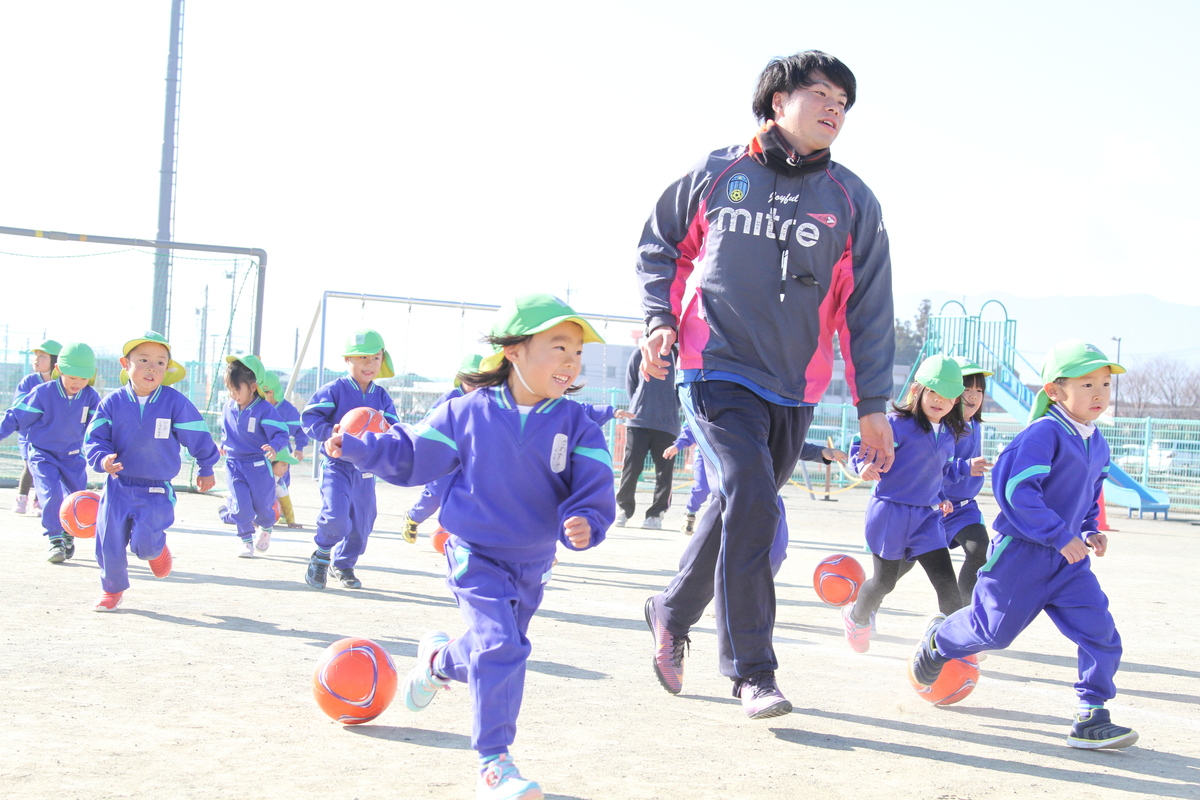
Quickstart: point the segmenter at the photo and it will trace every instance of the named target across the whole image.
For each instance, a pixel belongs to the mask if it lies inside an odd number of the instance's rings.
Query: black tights
[[[19,480],[19,485],[18,492],[20,496],[27,496],[32,486],[32,476],[27,464],[24,464],[22,473]]]
[[[869,624],[871,614],[878,610],[885,596],[893,590],[900,575],[904,560],[888,560],[872,554],[874,574],[862,586],[850,616],[860,626]],[[937,594],[940,613],[948,615],[964,605],[961,600],[948,548],[942,548],[918,556],[915,561],[921,564]]]
[[[970,604],[979,569],[986,563],[989,540],[986,527],[979,522],[965,527],[955,535],[954,542],[963,547],[964,561],[958,576],[958,589],[963,606]],[[902,562],[898,577],[902,577],[912,569],[914,562]]]

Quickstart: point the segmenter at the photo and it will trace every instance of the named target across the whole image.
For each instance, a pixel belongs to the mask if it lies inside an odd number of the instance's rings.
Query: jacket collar
[[[817,151],[807,156],[800,156],[791,146],[772,120],[768,120],[755,135],[749,144],[749,154],[752,159],[780,174],[790,177],[796,177],[821,171],[827,168],[831,161],[829,148]]]

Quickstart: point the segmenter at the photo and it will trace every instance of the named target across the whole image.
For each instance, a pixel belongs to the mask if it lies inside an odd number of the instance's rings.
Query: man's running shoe
[[[794,707],[782,694],[777,685],[774,670],[769,670],[756,673],[748,678],[734,680],[733,696],[741,699],[744,712],[750,719],[761,719],[779,716],[790,713]]]
[[[687,635],[675,636],[660,622],[655,602],[657,595],[648,598],[645,604],[645,619],[655,640],[655,652],[652,660],[656,676],[663,688],[673,695],[681,692],[684,668],[683,663],[686,647],[690,645],[690,639]]]

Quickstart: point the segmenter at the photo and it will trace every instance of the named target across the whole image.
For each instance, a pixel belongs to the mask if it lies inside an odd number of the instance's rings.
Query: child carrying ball
[[[55,340],[48,339],[30,350],[32,372],[26,375],[20,380],[14,393],[12,405],[15,406],[27,394],[39,385],[52,380],[51,374],[55,367],[62,346]],[[18,494],[14,504],[13,513],[23,514],[26,512],[29,492],[33,484],[32,474],[28,465],[27,438],[24,433],[18,431],[18,442],[23,464],[23,468],[18,487]],[[36,492],[33,503],[33,512],[40,510]]]
[[[361,471],[351,462],[326,452],[322,466],[321,507],[317,520],[315,542],[317,548],[311,556],[305,576],[306,583],[314,589],[325,589],[330,572],[345,588],[357,589],[363,587],[355,572],[356,563],[365,550],[377,516],[374,474],[369,471]],[[384,388],[374,383],[375,378],[394,378],[392,362],[380,333],[370,329],[361,329],[350,335],[342,352],[350,374],[318,388],[303,411],[302,422],[306,436],[315,441],[323,441],[334,435],[343,416],[354,408],[367,407],[380,411],[389,424],[399,422],[392,399]]]
[[[1078,648],[1078,710],[1067,740],[1068,746],[1086,749],[1124,748],[1137,742],[1137,732],[1112,723],[1105,703],[1117,694],[1113,679],[1122,655],[1121,641],[1105,595],[1091,569],[1089,550],[1097,557],[1105,556],[1108,538],[1097,530],[1100,492],[1109,467],[1110,447],[1094,422],[1109,408],[1112,375],[1126,372],[1094,346],[1080,340],[1066,340],[1051,348],[1042,370],[1043,389],[1037,394],[1028,426],[1016,436],[997,459],[991,476],[1000,512],[993,526],[999,535],[992,539],[988,560],[980,570],[970,605],[946,617],[933,616],[909,663],[909,673],[914,685],[932,686],[949,660],[1008,646],[1043,611]]]
[[[399,485],[417,485],[454,473],[443,494],[442,521],[452,533],[445,547],[449,585],[467,624],[467,631],[454,641],[442,632],[427,633],[419,642],[416,664],[401,689],[410,710],[427,708],[439,689],[454,681],[468,683],[474,713],[472,745],[480,756],[477,797],[533,800],[544,796],[537,783],[522,778],[507,751],[514,740],[530,646],[526,630],[541,602],[559,541],[574,551],[598,545],[616,516],[611,459],[602,432],[579,403],[564,399],[580,372],[583,343],[603,341],[593,328],[562,301],[545,294],[521,296],[501,309],[488,340],[499,349],[470,378],[480,389],[442,405],[417,427],[396,425],[386,433],[361,437],[336,435],[324,444],[328,452]]]
[[[17,430],[24,436],[27,462],[38,496],[42,498],[42,524],[50,545],[47,560],[52,563],[61,563],[74,556],[75,548],[73,537],[63,529],[59,516],[59,510],[66,495],[86,488],[86,463],[81,453],[85,433],[100,401],[99,395],[92,387],[96,373],[94,352],[87,344],[71,343],[61,349],[49,382],[39,383],[6,412],[0,424],[0,440]]]
[[[283,462],[295,461],[288,452],[290,441],[286,423],[279,418],[273,406],[262,398],[260,386],[266,372],[259,358],[253,355],[231,355],[226,357],[225,385],[230,397],[223,410],[221,449],[226,458],[229,500],[218,511],[223,522],[235,525],[242,545],[237,557],[253,558],[256,551],[265,552],[269,547],[275,521],[276,482],[271,462],[277,459]],[[256,524],[261,532],[255,536]]]
[[[304,458],[304,449],[310,440],[303,430],[300,413],[284,396],[284,391],[278,376],[274,372],[267,370],[260,388],[263,398],[275,408],[275,412],[286,425],[289,436],[293,439],[291,454],[295,461],[291,462],[282,459],[272,462],[273,474],[276,480],[276,495],[286,526],[291,529],[304,528],[302,524],[297,523],[290,493],[290,468],[293,463],[302,463]]]
[[[961,368],[950,358],[935,354],[920,364],[903,403],[894,406],[888,417],[895,444],[895,460],[889,472],[880,473],[876,466],[858,461],[859,442],[851,446],[851,456],[863,480],[877,480],[866,510],[866,537],[873,561],[873,576],[864,583],[853,606],[843,606],[844,633],[851,648],[863,654],[868,650],[874,616],[885,596],[894,589],[903,562],[913,560],[921,564],[935,590],[941,611],[948,614],[962,606],[941,518],[952,509],[942,487],[953,458],[956,439],[966,432],[958,400],[964,389]]]
[[[183,366],[171,359],[170,345],[162,335],[152,331],[123,344],[120,377],[124,386],[101,400],[88,430],[83,451],[93,471],[108,473],[96,521],[96,556],[100,569],[102,593],[92,607],[94,611],[112,611],[120,604],[129,584],[126,548],[148,563],[154,577],[165,578],[171,573],[172,557],[164,534],[174,521],[174,492],[171,482],[181,470],[180,445],[185,446],[198,464],[196,487],[204,493],[215,486],[213,467],[221,456],[199,411],[184,395],[169,386],[187,376]]]

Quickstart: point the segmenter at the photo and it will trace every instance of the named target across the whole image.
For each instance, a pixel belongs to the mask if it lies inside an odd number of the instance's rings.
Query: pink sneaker
[[[645,616],[646,622],[655,639],[655,651],[652,661],[656,676],[663,688],[673,695],[681,693],[684,668],[685,647],[691,643],[688,636],[674,636],[659,620],[654,601],[656,596],[652,596],[645,602]]]
[[[17,496],[14,503],[13,509],[13,513],[20,514],[25,514],[26,512],[28,499],[27,496]]]
[[[37,495],[31,492],[32,496],[32,504],[31,513],[38,514],[41,510],[40,502]]]
[[[173,564],[173,559],[168,547],[165,545],[159,556],[148,561],[149,566],[153,575],[157,578],[165,578],[169,576],[171,572]]]
[[[116,609],[120,604],[122,600],[123,592],[112,593],[104,592],[95,602],[91,607],[93,611],[102,612],[110,611]]]
[[[843,606],[842,615],[844,622],[846,640],[854,651],[860,653],[866,653],[869,649],[869,644],[872,628],[870,624],[859,626],[853,619],[851,615],[852,604]]]

